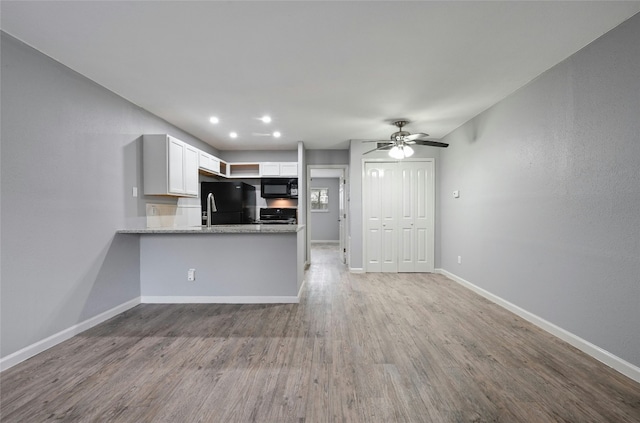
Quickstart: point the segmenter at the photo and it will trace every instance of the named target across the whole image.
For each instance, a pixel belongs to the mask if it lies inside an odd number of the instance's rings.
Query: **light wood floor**
[[[640,422],[640,386],[566,344],[443,277],[429,274],[349,274],[339,262],[336,247],[316,246],[300,305],[141,305],[8,370],[1,374],[2,422],[84,421],[102,422],[447,422]]]

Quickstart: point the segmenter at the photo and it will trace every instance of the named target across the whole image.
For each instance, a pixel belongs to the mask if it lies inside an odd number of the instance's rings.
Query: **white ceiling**
[[[218,149],[293,149],[301,139],[309,149],[347,148],[349,139],[387,138],[393,130],[387,120],[406,117],[413,122],[406,130],[429,133],[435,138],[440,138],[639,11],[640,2],[587,1],[545,2],[359,1],[284,2],[266,1],[116,1],[1,1],[1,29]],[[279,139],[251,133],[268,133],[277,129],[284,135]],[[269,126],[255,119],[266,113],[274,118]],[[211,114],[222,120],[216,127],[207,121]],[[227,136],[232,129],[241,135],[234,141]]]

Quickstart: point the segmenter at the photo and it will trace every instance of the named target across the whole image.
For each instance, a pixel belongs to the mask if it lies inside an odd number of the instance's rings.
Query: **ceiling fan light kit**
[[[388,154],[391,157],[398,160],[402,159],[407,158],[413,155],[414,151],[410,146],[406,145],[397,145],[392,147]]]
[[[401,129],[410,122],[407,120],[396,120],[391,123],[397,127],[399,130],[391,134],[389,141],[383,140],[376,140],[364,141],[367,142],[373,142],[382,143],[383,145],[375,149],[368,151],[362,154],[367,154],[374,151],[387,150],[390,157],[399,160],[410,157],[414,154],[414,150],[409,145],[413,144],[447,148],[449,144],[436,141],[423,139],[429,135],[425,133],[420,133],[412,134]]]

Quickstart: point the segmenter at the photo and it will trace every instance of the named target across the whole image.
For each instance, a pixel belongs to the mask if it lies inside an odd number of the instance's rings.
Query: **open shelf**
[[[233,178],[241,178],[256,177],[260,177],[260,163],[228,163],[229,168],[228,177]]]

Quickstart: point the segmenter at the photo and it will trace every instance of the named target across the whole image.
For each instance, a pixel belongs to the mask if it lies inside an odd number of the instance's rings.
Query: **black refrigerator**
[[[202,210],[202,222],[205,226],[207,219],[207,199],[212,193],[215,206],[215,210],[211,214],[211,223],[216,225],[229,224],[247,224],[254,223],[256,219],[256,190],[254,186],[241,182],[201,182],[201,190],[200,194]]]

